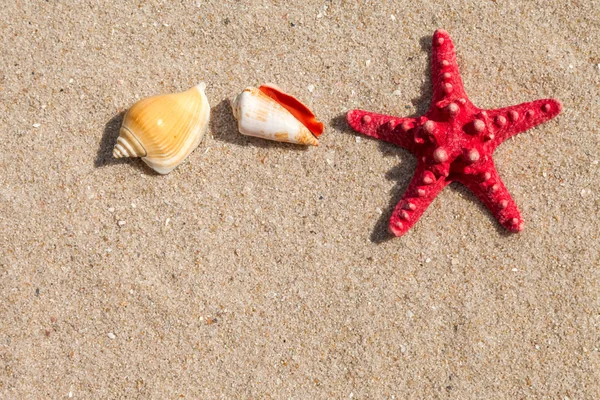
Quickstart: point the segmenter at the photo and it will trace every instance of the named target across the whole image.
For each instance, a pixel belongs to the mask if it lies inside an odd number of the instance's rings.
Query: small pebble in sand
[[[307,87],[308,91],[311,93],[315,90],[315,86],[313,84],[309,84]]]
[[[409,318],[413,318],[414,314],[411,310],[409,310],[407,311],[407,315]]]
[[[430,258],[426,258],[425,261],[425,263],[430,263],[431,261],[431,259]]]
[[[32,126],[37,129],[38,128],[42,125],[39,123],[34,123]]]
[[[390,15],[390,19],[393,21],[396,21],[396,17],[394,15]]]
[[[110,332],[106,335],[111,339],[115,339],[116,337],[116,335],[114,333]]]
[[[124,226],[126,223],[127,222],[123,220],[119,220],[118,223],[119,226]]]
[[[115,211],[115,208],[113,207],[109,207],[108,210],[111,214],[112,213]]]
[[[335,150],[330,150],[332,151],[328,151],[325,155],[326,161],[328,165],[333,165],[335,162]]]
[[[365,66],[368,67],[370,66],[371,62],[371,60],[369,59],[365,61]]]
[[[358,136],[356,136],[355,139],[356,143],[360,143],[362,140],[362,138]]]
[[[512,268],[512,272],[518,272],[518,269],[516,268]]]
[[[400,96],[401,95],[401,91],[397,89],[393,91],[392,94],[392,95],[396,96]]]
[[[407,349],[405,345],[400,345],[400,349],[402,353],[406,353]]]
[[[172,220],[169,218],[167,218],[165,222],[165,226],[168,226],[170,221]]]

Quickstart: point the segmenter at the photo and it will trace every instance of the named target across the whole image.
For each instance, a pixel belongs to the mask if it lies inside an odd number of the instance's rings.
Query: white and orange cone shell
[[[318,146],[317,136],[322,133],[323,124],[317,121],[311,111],[299,101],[272,85],[264,85],[259,88],[249,87],[231,101],[234,116],[238,122],[238,131],[244,135],[258,137],[275,141]]]

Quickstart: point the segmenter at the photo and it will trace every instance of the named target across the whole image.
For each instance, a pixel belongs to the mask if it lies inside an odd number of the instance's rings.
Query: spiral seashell
[[[210,114],[210,106],[204,92],[206,85],[202,83],[186,91],[179,93],[155,96],[137,102],[128,110],[124,118],[113,154],[114,158],[133,157],[141,157],[146,164],[160,174],[167,174],[183,161],[200,143],[208,125]]]
[[[264,85],[258,88],[248,87],[231,102],[233,113],[238,122],[238,129],[242,134],[276,141],[318,146],[317,137],[323,133],[323,124],[317,121],[313,113],[303,104],[292,96],[285,93],[273,85]]]

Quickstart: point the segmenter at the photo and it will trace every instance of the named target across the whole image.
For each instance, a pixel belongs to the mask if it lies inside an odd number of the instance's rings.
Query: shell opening
[[[290,95],[282,91],[277,86],[270,84],[266,84],[259,87],[259,90],[278,103],[289,112],[306,127],[316,137],[320,136],[323,132],[324,127],[323,123],[317,120],[313,112],[305,105],[293,96]]]

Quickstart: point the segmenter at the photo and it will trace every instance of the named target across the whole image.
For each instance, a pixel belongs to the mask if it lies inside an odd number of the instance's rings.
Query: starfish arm
[[[562,108],[561,103],[554,99],[543,99],[504,108],[491,110],[486,111],[489,119],[489,124],[488,129],[491,130],[493,135],[492,144],[494,148],[507,139],[520,133],[526,131],[555,117],[559,114]]]
[[[511,232],[520,232],[524,227],[524,223],[517,206],[502,181],[491,159],[477,166],[476,170],[479,171],[468,175],[462,174],[453,178],[464,185],[477,196],[492,213],[501,225]]]
[[[444,187],[449,183],[444,176],[436,179],[434,174],[426,168],[425,163],[419,163],[412,179],[402,198],[396,206],[390,219],[389,226],[390,232],[399,237],[408,231],[418,220],[431,203]]]
[[[352,129],[367,136],[391,143],[406,149],[413,151],[415,145],[414,140],[414,135],[411,131],[416,124],[416,118],[398,118],[386,115],[373,113],[362,110],[349,110],[346,116],[347,122]]]
[[[462,102],[462,99],[468,100],[461,78],[456,58],[453,41],[446,30],[439,29],[434,32],[432,42],[431,75],[433,90],[432,104],[443,107],[456,99]]]

